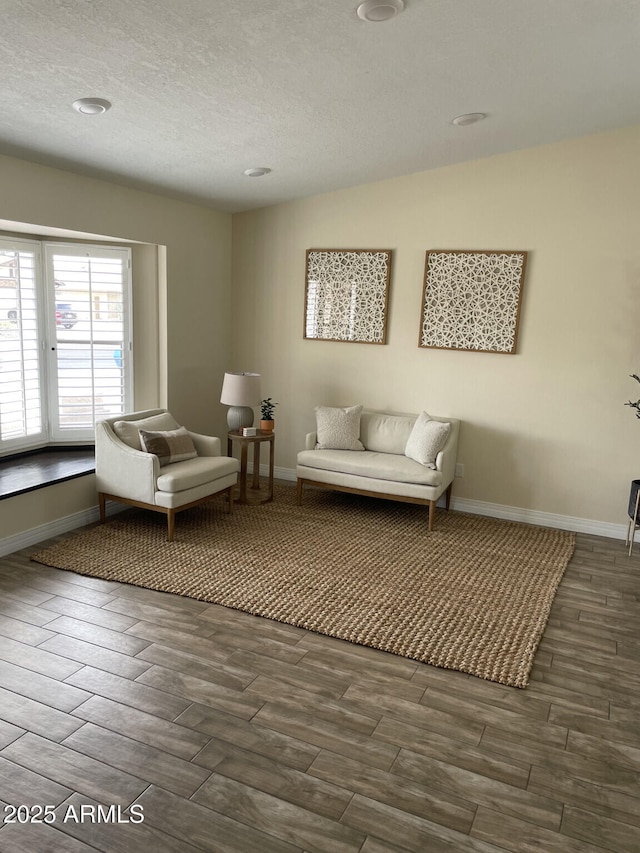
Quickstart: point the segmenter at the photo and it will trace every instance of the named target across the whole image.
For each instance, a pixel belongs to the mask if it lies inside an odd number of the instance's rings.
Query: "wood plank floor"
[[[500,853],[638,853],[640,846],[640,549],[628,560],[624,543],[580,534],[577,549],[560,588],[537,656],[530,687],[518,690],[317,635],[214,605],[60,571],[29,562],[30,549],[0,559],[0,800],[5,820],[15,812],[5,806],[27,806],[15,815],[28,822],[4,823],[0,829],[0,851],[195,853],[202,850],[217,853],[408,853]],[[50,806],[42,823],[37,821],[36,806]]]

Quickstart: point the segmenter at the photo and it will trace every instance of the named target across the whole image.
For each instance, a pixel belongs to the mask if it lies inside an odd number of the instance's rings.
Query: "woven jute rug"
[[[353,495],[310,489],[305,491],[301,508],[295,504],[295,488],[288,484],[277,487],[275,502],[259,506],[237,506],[229,517],[220,498],[177,515],[175,542],[167,543],[165,517],[151,512],[130,512],[72,536],[32,555],[31,559],[57,568],[212,602],[444,668],[453,669],[511,686],[526,687],[536,650],[548,618],[554,595],[575,546],[575,534],[452,511],[438,511],[435,529],[428,534],[426,508]]]

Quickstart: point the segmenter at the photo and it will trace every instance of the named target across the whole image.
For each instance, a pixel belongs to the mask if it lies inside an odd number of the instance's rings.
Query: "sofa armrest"
[[[208,457],[221,456],[221,440],[217,437],[204,435],[192,432],[189,432],[197,452],[199,456]]]
[[[436,460],[436,470],[443,472],[443,482],[448,483],[452,482],[455,476],[455,469],[457,458],[457,452],[459,428],[459,423],[452,420],[450,432],[444,447],[437,455]]]
[[[317,441],[317,432],[313,432],[306,435],[305,444],[305,450],[311,450],[315,448]]]
[[[108,425],[98,422],[95,429],[96,445],[96,483],[98,491],[154,504],[156,482],[160,469],[157,456],[129,447],[116,436]]]

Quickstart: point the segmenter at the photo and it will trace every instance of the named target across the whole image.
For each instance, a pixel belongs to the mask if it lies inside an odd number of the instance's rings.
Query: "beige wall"
[[[219,392],[230,346],[230,273],[231,215],[11,158],[0,156],[0,219],[32,224],[43,229],[58,228],[137,241],[150,245],[133,248],[134,325],[145,345],[136,351],[136,407],[146,407],[168,403],[177,418],[196,431],[219,433],[224,427],[224,410],[219,403]],[[75,482],[0,502],[0,539],[40,525],[95,504],[94,478],[84,478],[84,488]],[[148,284],[160,279],[155,291]],[[25,514],[25,504],[32,508]]]
[[[263,394],[278,399],[276,465],[293,470],[296,453],[314,423],[313,406],[363,403],[368,407],[456,416],[463,421],[459,459],[465,466],[465,477],[455,481],[454,497],[609,523],[623,524],[630,478],[640,476],[640,425],[623,403],[640,392],[628,374],[640,371],[640,254],[637,247],[640,216],[640,126],[319,196],[233,216],[233,283],[234,369],[255,369],[263,374]],[[518,349],[516,356],[421,349],[417,346],[425,249],[521,249],[529,252]],[[388,248],[393,250],[388,343],[383,346],[302,340],[305,251],[314,248]]]
[[[29,530],[45,525],[51,525],[70,516],[78,516],[78,524],[87,523],[91,520],[88,515],[97,503],[95,475],[78,478],[26,493],[0,501],[0,554],[9,552],[9,548],[3,547],[3,538],[19,537]],[[54,530],[48,534],[53,536],[58,532],[64,532],[64,528],[60,531]],[[19,544],[10,550],[18,550]]]
[[[229,215],[10,158],[0,157],[0,219],[119,237],[161,247],[154,255],[144,248],[136,256],[147,277],[157,265],[161,275],[156,307],[135,301],[136,322],[145,328],[144,376],[148,378],[155,355],[166,368],[166,380],[137,382],[140,406],[168,403],[177,417],[196,429],[223,434],[225,410],[217,401],[224,369],[256,369],[263,373],[263,394],[278,399],[276,463],[292,470],[306,431],[313,427],[313,405],[363,402],[370,407],[453,415],[464,420],[459,459],[465,466],[465,477],[455,482],[454,497],[622,525],[630,478],[640,476],[637,455],[640,425],[623,403],[640,390],[627,375],[640,369],[640,255],[638,251],[640,126],[311,198],[233,217],[233,251]],[[425,249],[512,249],[529,251],[518,355],[508,356],[418,349],[417,343]],[[302,341],[305,250],[312,248],[393,248],[388,344],[381,346]],[[94,478],[83,479],[0,502],[0,539],[94,506]]]

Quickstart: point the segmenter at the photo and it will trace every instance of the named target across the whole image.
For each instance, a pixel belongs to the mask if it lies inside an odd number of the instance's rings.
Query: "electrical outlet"
[[[463,478],[464,476],[464,464],[460,463],[456,463],[455,470],[455,477],[458,478]]]

